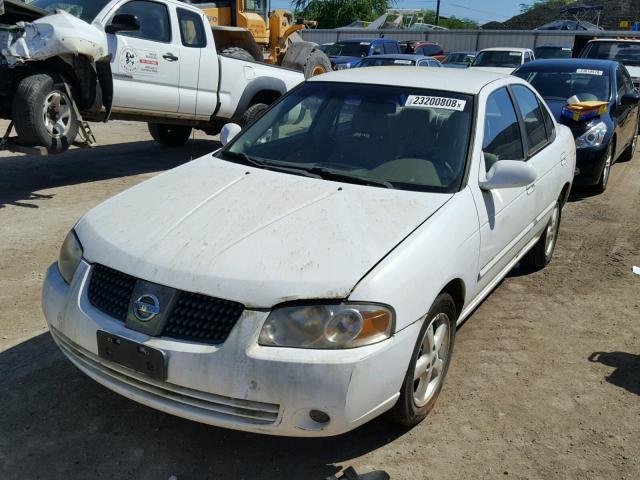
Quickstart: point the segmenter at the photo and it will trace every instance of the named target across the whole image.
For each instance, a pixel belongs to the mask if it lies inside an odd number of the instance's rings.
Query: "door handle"
[[[173,62],[178,60],[178,57],[169,52],[167,52],[167,53],[163,55],[163,57],[165,60]]]
[[[561,155],[560,159],[560,163],[562,166],[566,165],[567,161],[567,158],[568,156],[564,151]]]
[[[526,187],[526,192],[528,195],[532,194],[535,190],[535,183],[532,183]]]

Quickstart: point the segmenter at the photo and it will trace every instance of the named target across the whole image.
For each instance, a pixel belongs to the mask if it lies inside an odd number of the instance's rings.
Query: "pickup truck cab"
[[[99,205],[80,219],[63,244],[58,263],[48,269],[41,301],[53,338],[68,358],[87,375],[122,395],[163,411],[209,424],[267,434],[294,436],[329,436],[348,431],[387,411],[400,425],[415,426],[433,409],[452,359],[456,330],[519,260],[537,269],[551,262],[563,207],[570,189],[575,167],[575,144],[569,128],[557,124],[541,98],[523,79],[486,72],[435,68],[370,67],[319,75],[293,90],[234,137],[238,125],[226,125],[221,133],[222,149],[157,176]]]
[[[383,54],[399,54],[403,52],[398,41],[389,39],[378,38],[376,39],[352,39],[339,41],[328,47],[325,52],[329,57],[333,70],[340,70],[355,67],[364,57]]]
[[[585,45],[580,54],[581,58],[589,59],[612,60],[616,61],[624,65],[631,76],[636,89],[640,87],[640,39],[636,38],[634,39],[597,39],[591,40]]]
[[[14,22],[0,31],[0,117],[13,120],[20,142],[45,146],[53,153],[64,151],[74,140],[80,126],[79,115],[85,120],[127,119],[147,122],[153,138],[166,145],[177,146],[187,141],[193,127],[215,135],[226,121],[232,120],[246,124],[284,93],[305,79],[301,73],[260,63],[224,57],[217,54],[213,34],[203,11],[186,3],[170,0],[35,0],[27,6],[7,0],[5,14],[0,20]]]
[[[470,67],[473,69],[480,69],[497,73],[510,74],[518,67],[536,59],[534,53],[531,49],[523,48],[508,48],[498,47],[496,48],[489,48],[482,50],[478,53]]]

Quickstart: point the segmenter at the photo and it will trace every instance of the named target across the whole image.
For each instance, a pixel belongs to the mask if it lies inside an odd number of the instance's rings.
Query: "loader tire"
[[[18,85],[13,102],[13,119],[19,142],[26,145],[46,147],[49,153],[61,153],[67,150],[74,141],[78,132],[78,121],[71,100],[67,94],[64,84],[49,74],[39,73],[24,78]]]
[[[304,63],[302,69],[305,78],[309,78],[318,75],[329,72],[332,70],[330,61],[326,54],[320,50],[312,50]]]
[[[148,123],[148,128],[151,135],[155,141],[164,146],[169,147],[181,147],[188,141],[192,131],[191,127],[180,125],[173,125]]]
[[[224,56],[241,60],[249,61],[254,62],[256,61],[249,51],[239,47],[227,47],[220,52],[221,55]]]

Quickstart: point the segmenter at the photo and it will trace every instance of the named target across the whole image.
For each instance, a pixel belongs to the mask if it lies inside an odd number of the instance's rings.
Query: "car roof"
[[[548,59],[536,60],[525,64],[518,69],[522,71],[535,69],[536,70],[553,70],[559,68],[575,67],[576,68],[586,68],[602,70],[608,70],[615,69],[620,62],[609,60],[579,58],[568,58],[566,59]]]
[[[359,38],[357,39],[351,38],[347,39],[340,39],[333,43],[355,43],[366,42],[371,43],[377,41],[389,41],[396,42],[396,40],[380,38]]]
[[[490,48],[486,48],[480,51],[509,51],[520,52],[525,53],[523,52],[531,51],[532,50],[528,48],[512,47],[494,47]]]
[[[636,38],[594,38],[596,39],[592,39],[587,43],[598,42],[620,42],[639,43],[640,39]]]
[[[337,82],[360,84],[372,84],[441,90],[469,94],[477,94],[485,86],[494,81],[506,78],[512,78],[520,83],[520,80],[505,74],[483,71],[478,69],[461,71],[460,69],[424,69],[420,68],[410,69],[404,69],[391,66],[377,67],[359,68],[335,71],[310,78],[308,82]]]
[[[430,56],[419,55],[407,54],[380,54],[376,55],[372,55],[365,57],[365,59],[386,58],[393,59],[418,60],[428,59],[431,60],[436,60],[434,57]]]

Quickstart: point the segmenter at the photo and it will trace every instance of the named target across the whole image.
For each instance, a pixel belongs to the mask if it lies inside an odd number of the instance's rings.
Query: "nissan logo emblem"
[[[147,322],[154,318],[160,311],[160,303],[157,297],[152,294],[144,294],[137,299],[134,303],[133,313],[137,319],[143,322]]]

